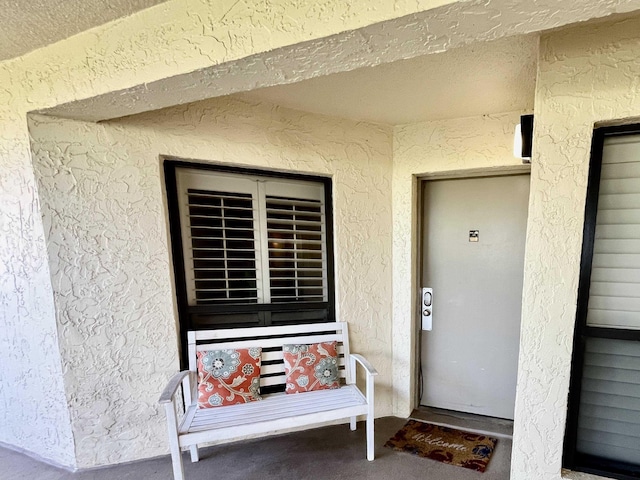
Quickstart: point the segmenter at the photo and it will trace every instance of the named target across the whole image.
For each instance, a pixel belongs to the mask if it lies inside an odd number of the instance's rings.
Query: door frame
[[[416,283],[412,289],[413,293],[412,298],[413,302],[412,311],[413,321],[412,336],[414,348],[414,356],[415,360],[412,365],[413,391],[412,397],[413,401],[412,409],[419,407],[422,388],[421,379],[421,312],[418,306],[418,300],[421,296],[421,291],[423,280],[423,274],[421,266],[423,261],[423,248],[422,221],[425,207],[422,193],[424,184],[429,181],[440,180],[459,180],[484,177],[510,176],[531,174],[531,164],[523,164],[521,165],[514,165],[429,172],[414,176],[415,180],[413,194],[416,201],[416,213],[413,224],[415,243],[413,247],[414,257],[412,277]]]

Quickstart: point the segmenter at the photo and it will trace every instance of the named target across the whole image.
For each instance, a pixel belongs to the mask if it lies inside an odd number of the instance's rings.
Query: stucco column
[[[0,422],[0,442],[35,453],[42,457],[70,467],[75,466],[74,447],[62,375],[62,368],[47,255],[35,179],[31,161],[24,105],[17,104],[18,96],[11,96],[0,88],[0,105],[5,106],[0,112],[0,226]],[[0,76],[0,83],[6,84]]]
[[[600,122],[637,122],[640,114],[640,64],[636,61],[640,47],[640,18],[572,28],[544,36],[541,40],[539,68],[535,107],[534,153],[532,160],[531,195],[526,250],[523,309],[511,476],[515,480],[560,479],[578,285],[588,170],[593,129]]]

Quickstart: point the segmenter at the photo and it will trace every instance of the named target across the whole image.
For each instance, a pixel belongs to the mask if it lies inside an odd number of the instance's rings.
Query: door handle
[[[423,288],[423,303],[425,307],[430,307],[432,304],[432,293],[431,289],[425,288]]]

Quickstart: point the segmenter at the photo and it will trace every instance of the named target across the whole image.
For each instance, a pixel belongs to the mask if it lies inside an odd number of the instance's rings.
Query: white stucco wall
[[[514,126],[519,122],[521,111],[494,115],[428,122],[399,126],[394,129],[393,150],[393,301],[394,321],[393,325],[394,377],[394,415],[407,417],[415,404],[412,394],[415,390],[415,367],[417,363],[415,356],[417,333],[414,321],[417,313],[416,292],[410,286],[420,287],[417,282],[417,242],[416,231],[418,208],[417,192],[418,176],[442,172],[462,172],[480,168],[509,167],[521,165],[521,161],[515,158],[512,151]],[[407,286],[402,289],[395,286]]]
[[[327,175],[333,178],[338,319],[350,322],[353,351],[365,354],[381,372],[376,382],[376,416],[392,414],[391,287],[391,128],[359,123],[223,98],[100,124],[80,122],[37,116],[30,122],[36,174],[39,185],[57,313],[57,322],[79,468],[133,460],[168,452],[164,413],[158,409],[157,398],[167,379],[179,369],[167,230],[159,154],[201,159],[228,164]]]
[[[520,362],[515,417],[512,479],[559,479],[560,475],[579,273],[585,198],[593,127],[598,122],[640,120],[640,18],[596,26],[574,28],[544,36],[541,41],[539,70],[535,106],[535,123],[530,210],[526,252]]]

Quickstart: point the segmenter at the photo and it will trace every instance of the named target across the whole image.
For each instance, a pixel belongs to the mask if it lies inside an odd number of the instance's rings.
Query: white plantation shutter
[[[640,134],[605,138],[598,201],[586,325],[592,328],[586,336],[577,423],[576,452],[619,462],[640,466],[640,341],[632,339],[614,339],[601,333],[613,329],[623,335],[625,331],[640,330]]]
[[[283,180],[232,174],[195,169],[179,168],[176,172],[188,305],[235,305],[257,303],[325,302],[328,297],[327,282],[326,221],[323,184],[296,180]]]
[[[317,302],[327,301],[327,288],[326,242],[324,192],[321,185],[284,183],[272,181],[265,184],[268,248],[269,256],[270,295],[272,303],[296,301]]]
[[[230,177],[200,170],[180,169],[177,173],[177,184],[182,226],[181,230],[185,264],[185,273],[187,288],[188,305],[201,305],[243,303],[257,303],[261,297],[262,281],[259,265],[260,259],[257,200],[258,194],[256,182],[240,178]]]

